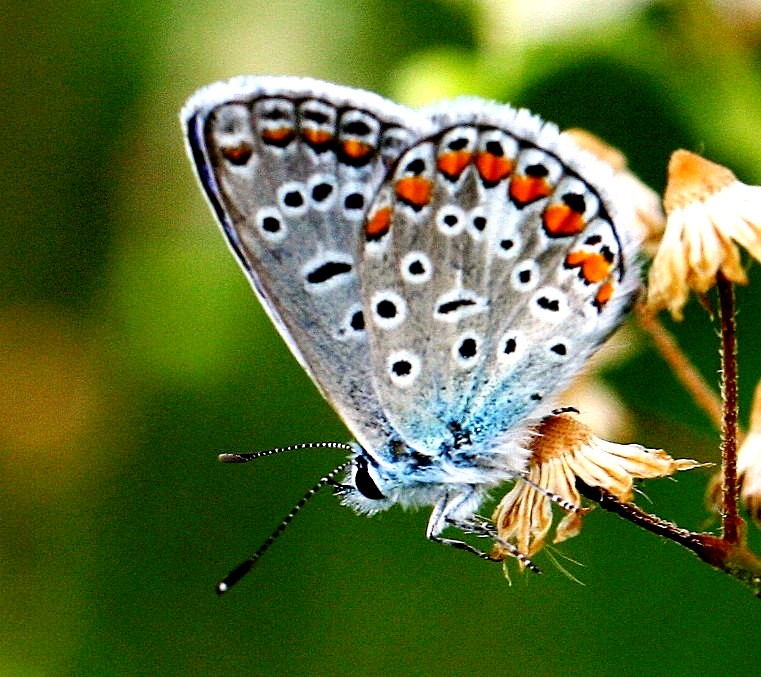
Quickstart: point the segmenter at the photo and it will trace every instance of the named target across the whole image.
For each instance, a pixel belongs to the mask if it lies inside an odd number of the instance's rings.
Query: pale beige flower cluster
[[[554,543],[576,536],[581,528],[583,515],[591,509],[582,507],[581,497],[576,487],[577,478],[589,486],[603,488],[622,501],[632,500],[635,479],[657,478],[672,475],[678,471],[701,467],[699,462],[689,459],[674,459],[662,450],[649,449],[637,444],[617,444],[600,439],[569,410],[546,417],[537,429],[531,443],[532,455],[527,476],[528,482],[518,481],[515,486],[502,500],[492,516],[500,537],[515,544],[520,552],[531,556],[542,548],[552,525],[552,502],[561,504],[568,512],[555,529]],[[505,557],[507,552],[495,544],[494,556]]]
[[[747,284],[738,244],[757,260],[761,262],[761,187],[741,183],[730,170],[685,150],[678,150],[671,156],[664,202],[667,220],[664,236],[650,270],[647,306],[652,313],[667,308],[675,319],[680,319],[690,291],[703,294],[716,284],[719,272],[729,281],[738,284]],[[751,429],[738,453],[737,468],[740,485],[741,497],[755,522],[761,526],[761,386],[757,388],[751,419]],[[718,487],[717,483],[709,491],[710,500],[716,502]]]
[[[667,308],[676,320],[682,319],[682,311],[691,290],[704,295],[715,283],[719,272],[729,281],[740,284],[747,284],[747,278],[741,262],[738,244],[761,262],[761,186],[751,186],[741,183],[730,170],[685,150],[678,150],[671,156],[664,202],[667,219],[664,235],[650,270],[647,305],[653,312]]]

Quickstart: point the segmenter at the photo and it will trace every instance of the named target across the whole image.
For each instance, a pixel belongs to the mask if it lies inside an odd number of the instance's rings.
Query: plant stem
[[[735,542],[710,534],[690,531],[679,527],[668,521],[646,512],[634,504],[621,502],[612,494],[603,488],[589,486],[577,479],[576,486],[582,495],[599,504],[601,508],[614,513],[640,527],[650,532],[675,542],[695,553],[700,559],[736,578],[751,588],[756,596],[761,598],[761,560],[749,550],[742,539]]]
[[[723,538],[734,545],[741,540],[744,523],[738,514],[737,442],[738,401],[737,346],[734,291],[733,286],[720,271],[717,275],[717,287],[719,299],[719,316],[721,328],[721,392],[723,408],[721,457],[722,461],[722,502],[721,509]]]
[[[705,412],[718,431],[722,431],[723,419],[723,411],[721,399],[683,352],[672,334],[664,327],[655,314],[640,306],[638,314],[638,318],[640,325],[648,334],[675,376],[692,396],[697,405]]]
[[[718,406],[715,396],[702,377],[682,353],[674,339],[653,315],[644,310],[639,313],[641,323],[678,377],[721,430],[721,456],[722,460],[721,489],[722,536],[689,531],[644,511],[634,504],[621,502],[611,493],[600,487],[589,486],[577,479],[576,488],[587,498],[598,503],[604,509],[610,511],[646,530],[673,541],[694,552],[699,558],[745,583],[761,598],[761,559],[748,549],[745,540],[745,523],[738,513],[738,491],[737,462],[738,440],[738,390],[737,345],[734,287],[720,271],[717,276],[721,343],[721,400]]]

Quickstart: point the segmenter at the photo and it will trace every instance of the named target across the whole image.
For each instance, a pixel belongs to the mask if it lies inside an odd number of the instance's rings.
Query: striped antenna
[[[338,449],[352,452],[353,448],[350,444],[334,442],[330,442],[314,443],[310,442],[281,447],[273,448],[257,452],[243,453],[223,453],[218,456],[218,460],[224,463],[246,463],[252,460],[291,451],[310,449]]]
[[[589,510],[587,510],[574,504],[555,493],[539,485],[529,478],[527,474],[517,474],[517,480],[523,482],[568,512],[579,513],[583,514]]]
[[[222,595],[241,580],[253,567],[262,556],[282,534],[294,518],[314,495],[327,484],[337,484],[335,477],[349,469],[354,462],[350,460],[345,462],[321,478],[296,504],[270,535],[254,553],[229,573],[216,587],[217,594]],[[308,443],[300,445],[247,454],[222,454],[219,459],[225,462],[243,463],[253,459],[285,451],[308,448],[329,446]],[[351,446],[329,443],[331,448],[339,448],[351,450]],[[227,457],[234,457],[228,461]]]

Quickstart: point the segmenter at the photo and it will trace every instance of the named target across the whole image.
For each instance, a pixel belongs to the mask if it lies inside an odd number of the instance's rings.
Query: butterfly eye
[[[356,463],[356,470],[354,476],[354,482],[357,490],[364,496],[369,499],[376,500],[381,500],[386,498],[382,493],[371,476],[369,471],[367,459],[362,456],[358,456]]]

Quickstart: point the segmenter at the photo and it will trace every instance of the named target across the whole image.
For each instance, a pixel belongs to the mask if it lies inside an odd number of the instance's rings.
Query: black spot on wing
[[[474,299],[458,299],[440,304],[436,310],[437,314],[446,315],[456,311],[463,307],[467,307],[476,305],[476,301]]]
[[[328,261],[307,273],[306,280],[311,284],[322,284],[339,276],[349,274],[352,270],[352,264],[341,261]]]

